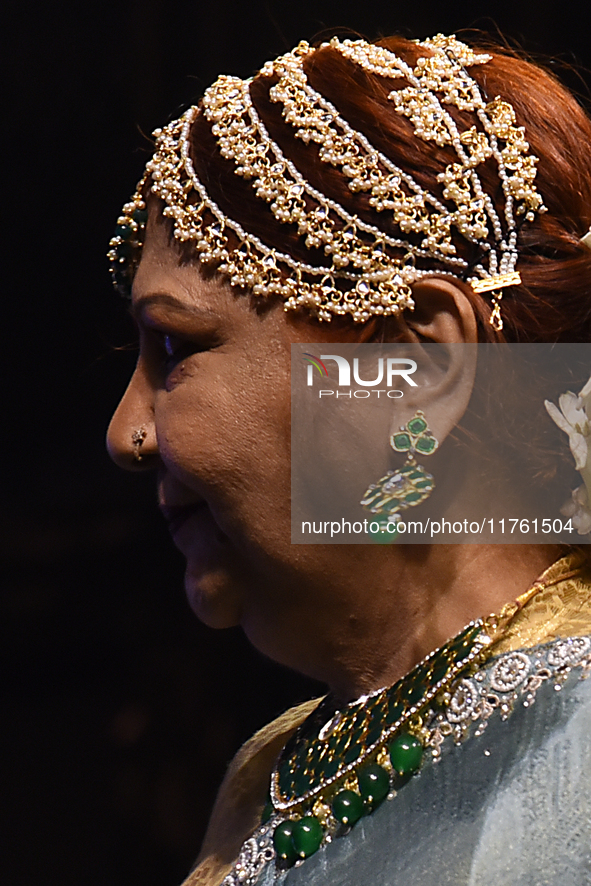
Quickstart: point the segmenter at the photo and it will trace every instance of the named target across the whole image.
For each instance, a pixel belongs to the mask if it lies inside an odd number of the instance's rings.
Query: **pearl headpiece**
[[[280,107],[282,116],[297,140],[315,146],[320,162],[340,171],[352,193],[366,193],[370,209],[389,220],[383,228],[359,217],[312,185],[271,137],[252,100],[250,81],[222,75],[205,93],[201,107],[191,106],[181,118],[154,132],[157,147],[131,202],[125,205],[109,253],[115,284],[129,288],[139,258],[145,224],[145,201],[150,193],[164,200],[164,215],[172,218],[174,238],[192,243],[201,262],[213,266],[233,284],[258,296],[276,295],[284,300],[286,310],[305,307],[323,321],[335,315],[349,315],[359,323],[377,315],[394,315],[414,307],[411,285],[425,275],[445,274],[468,282],[476,292],[493,292],[492,325],[501,329],[500,300],[503,288],[521,283],[517,267],[517,218],[530,222],[545,208],[534,184],[537,158],[530,154],[523,127],[517,127],[513,107],[498,97],[488,102],[466,68],[487,63],[492,56],[477,53],[453,37],[438,36],[417,44],[428,52],[413,67],[387,49],[361,41],[331,39],[330,47],[368,72],[394,82],[388,97],[398,114],[409,119],[416,137],[454,150],[457,158],[438,175],[442,193],[433,195],[352,127],[333,104],[311,86],[304,68],[305,59],[316,51],[306,43],[262,67],[259,77],[272,79],[268,99]],[[277,222],[292,226],[310,254],[310,263],[270,246],[220,209],[196,173],[190,154],[190,129],[200,114],[208,120],[220,154],[246,182]],[[478,168],[489,161],[496,163],[504,204],[500,215],[478,176]],[[458,234],[478,247],[479,261],[471,265],[458,253],[454,240]],[[463,129],[447,107],[474,113],[475,124]]]

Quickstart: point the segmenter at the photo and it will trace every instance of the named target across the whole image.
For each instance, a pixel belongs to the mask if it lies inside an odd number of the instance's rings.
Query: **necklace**
[[[316,852],[322,842],[341,835],[364,815],[371,814],[387,796],[400,789],[421,766],[424,744],[422,733],[423,712],[460,677],[479,667],[489,657],[498,625],[479,620],[469,624],[461,633],[424,659],[411,672],[391,686],[360,698],[338,710],[328,696],[296,731],[281,753],[271,779],[270,800],[262,816],[273,826],[273,845],[280,868],[290,867],[298,858],[306,858]]]
[[[420,769],[427,749],[435,762],[440,758],[442,742],[449,736],[458,744],[476,728],[475,734],[481,734],[495,709],[506,720],[520,697],[525,707],[531,704],[540,685],[552,679],[559,689],[573,668],[580,668],[582,676],[591,672],[591,637],[580,635],[589,632],[588,606],[579,611],[570,598],[581,599],[580,566],[572,556],[556,563],[514,604],[507,605],[499,615],[473,622],[393,685],[364,696],[339,709],[332,697],[326,697],[293,734],[282,750],[272,774],[269,798],[259,828],[245,841],[231,873],[224,879],[223,886],[254,886],[265,865],[273,863],[277,874],[303,862],[323,845],[346,835],[361,818],[372,814],[385,799],[391,800]],[[509,645],[512,635],[528,641],[520,652]],[[559,611],[566,632],[550,628]],[[541,646],[551,635],[565,638]],[[586,600],[589,585],[581,585]]]

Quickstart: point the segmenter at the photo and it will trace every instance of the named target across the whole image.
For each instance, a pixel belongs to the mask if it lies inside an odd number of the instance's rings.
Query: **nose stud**
[[[133,449],[133,458],[135,462],[141,462],[142,460],[141,448],[147,436],[147,431],[143,428],[133,430],[131,437]]]

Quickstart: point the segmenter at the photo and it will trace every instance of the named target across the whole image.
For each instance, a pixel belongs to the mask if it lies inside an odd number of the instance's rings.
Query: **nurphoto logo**
[[[412,387],[418,387],[417,383],[412,377],[418,368],[415,360],[408,358],[379,357],[371,377],[362,379],[358,357],[353,358],[352,363],[343,356],[335,354],[323,354],[318,356],[308,353],[303,354],[307,372],[307,387],[313,387],[316,373],[323,379],[329,378],[329,372],[324,361],[333,361],[337,364],[338,373],[337,388],[351,388],[352,381],[362,389],[344,391],[322,390],[318,392],[320,398],[328,396],[344,397],[363,399],[375,394],[379,397],[383,393],[390,398],[397,399],[404,396],[404,392],[393,387],[402,380]],[[377,389],[380,384],[385,384],[385,388]],[[375,389],[370,392],[367,388]]]

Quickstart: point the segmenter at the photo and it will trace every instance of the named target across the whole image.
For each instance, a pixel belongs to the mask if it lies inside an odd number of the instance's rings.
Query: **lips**
[[[167,522],[170,533],[174,536],[189,518],[195,514],[203,510],[205,506],[205,502],[201,501],[185,505],[176,506],[164,505],[160,505],[161,512]]]

